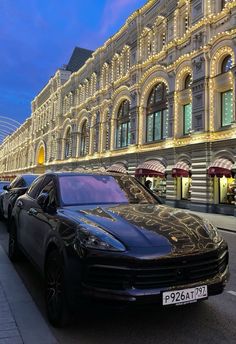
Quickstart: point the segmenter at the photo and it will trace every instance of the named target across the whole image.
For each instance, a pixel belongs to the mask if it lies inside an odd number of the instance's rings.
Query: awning
[[[233,164],[229,159],[223,158],[219,158],[215,160],[214,163],[209,166],[208,171],[208,175],[212,177],[216,176],[219,177],[219,178],[224,176],[228,178],[232,176],[232,168]]]
[[[178,161],[180,162],[177,162],[172,170],[172,177],[189,177],[190,173],[190,167],[187,163],[183,161]]]
[[[129,173],[128,172],[126,168],[123,164],[119,163],[116,163],[112,165],[105,171],[110,172],[115,172],[125,174]]]
[[[163,178],[164,176],[165,178],[165,167],[160,161],[156,160],[150,160],[143,163],[138,166],[135,172],[135,176],[138,177],[144,176],[155,177],[155,176]]]

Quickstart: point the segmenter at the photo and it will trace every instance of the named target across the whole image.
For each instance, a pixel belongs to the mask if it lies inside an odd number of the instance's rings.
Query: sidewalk
[[[189,211],[190,212],[205,218],[207,219],[213,224],[220,229],[223,229],[235,232],[236,234],[236,217],[234,216],[226,215],[211,213],[205,213],[201,212]]]
[[[7,256],[0,244],[0,344],[56,344],[57,342],[31,297]]]

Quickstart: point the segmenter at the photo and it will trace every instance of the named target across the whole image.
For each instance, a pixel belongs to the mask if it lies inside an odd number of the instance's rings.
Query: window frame
[[[225,94],[231,92],[232,94],[232,107],[233,105],[233,90],[230,89],[220,93],[221,109],[221,128],[227,127],[231,125],[232,121],[231,119],[231,122],[227,124],[223,124],[223,120],[224,106],[223,98]],[[233,115],[234,115],[232,110],[232,118],[233,120]]]
[[[121,104],[118,111],[117,115],[116,132],[116,148],[124,148],[129,146],[131,142],[131,138],[130,131],[131,127],[130,104],[129,100],[124,100]],[[126,105],[127,107],[127,112],[126,109]],[[127,103],[128,105],[125,104]],[[119,143],[120,140],[120,145]]]
[[[164,124],[167,125],[167,119],[165,119],[165,124],[164,122],[164,118],[168,110],[167,89],[166,85],[162,82],[160,82],[153,87],[149,95],[147,103],[146,120],[146,136],[145,141],[146,143],[150,143],[163,140],[168,137],[168,133],[165,137],[164,128]],[[154,116],[158,113],[161,113],[160,135],[160,139],[155,139],[156,121],[156,116]],[[148,139],[148,118],[153,115],[152,132],[152,139],[150,142]],[[162,87],[160,92],[162,93],[162,97],[160,101],[155,101],[155,100],[157,96],[157,92],[156,90],[159,85]],[[154,97],[154,101],[152,105],[151,103],[151,98]]]
[[[191,105],[191,128],[190,130],[192,130],[192,103],[190,102],[191,103],[184,104],[183,107],[183,134],[184,136],[189,134],[189,131],[187,132],[185,132],[186,116],[185,110],[187,106]]]

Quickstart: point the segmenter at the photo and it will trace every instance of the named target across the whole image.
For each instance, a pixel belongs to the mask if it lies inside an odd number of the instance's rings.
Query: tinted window
[[[49,195],[47,205],[50,205],[55,206],[57,202],[56,201],[56,197],[55,186],[53,180],[49,180],[47,184],[43,186],[43,187],[40,192],[39,195],[42,193],[47,193]]]
[[[10,187],[11,188],[17,187],[16,186],[20,178],[19,176],[17,177],[11,182]]]
[[[64,205],[100,204],[119,203],[148,203],[153,204],[158,202],[134,179],[126,175],[119,176],[99,175],[76,175],[72,176],[60,176],[59,179],[61,198]]]
[[[42,182],[44,178],[45,177],[41,177],[39,178],[35,180],[34,180],[29,189],[27,193],[30,197],[34,198],[38,198],[37,197],[41,189]]]

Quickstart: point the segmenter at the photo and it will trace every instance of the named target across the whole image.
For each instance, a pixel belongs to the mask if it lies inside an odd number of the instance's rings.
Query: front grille
[[[116,290],[122,290],[130,288],[143,289],[160,288],[172,286],[177,286],[183,284],[188,284],[212,278],[218,274],[224,272],[228,263],[228,252],[226,251],[220,253],[216,251],[205,254],[191,256],[174,258],[160,259],[151,267],[134,268],[126,267],[128,268],[102,265],[93,265],[88,267],[86,278],[86,285],[98,288],[102,288]]]

